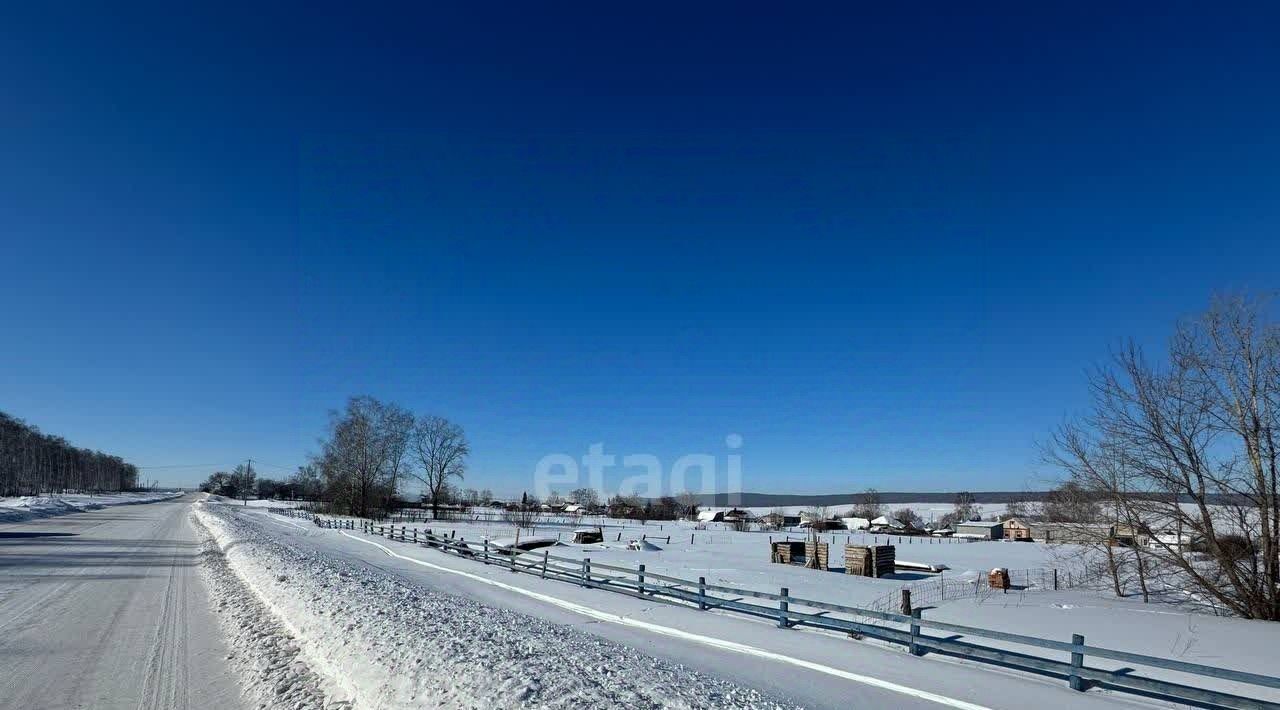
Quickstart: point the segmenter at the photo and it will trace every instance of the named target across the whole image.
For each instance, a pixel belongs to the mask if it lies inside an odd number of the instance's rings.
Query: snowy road
[[[242,707],[238,689],[226,666],[226,654],[199,575],[200,549],[188,514],[194,495],[168,501],[119,507],[0,526],[0,656],[4,670],[0,675],[0,706],[33,710],[82,708],[177,709],[210,707],[231,710]]]

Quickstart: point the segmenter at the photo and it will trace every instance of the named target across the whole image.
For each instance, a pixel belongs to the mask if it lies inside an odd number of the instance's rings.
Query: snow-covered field
[[[112,506],[152,502],[182,496],[183,492],[145,492],[138,493],[66,494],[54,496],[29,496],[6,498],[0,498],[0,522],[10,523],[99,509]]]
[[[1077,546],[1023,542],[989,541],[886,535],[844,531],[819,534],[820,541],[829,544],[829,567],[838,571],[826,572],[770,563],[770,540],[806,540],[805,531],[738,532],[721,523],[710,523],[700,530],[687,521],[651,522],[643,526],[633,521],[593,518],[575,523],[566,518],[563,522],[546,522],[520,532],[520,539],[540,538],[559,539],[554,555],[632,568],[643,563],[650,572],[692,580],[705,576],[708,583],[776,593],[784,585],[795,596],[851,605],[869,604],[906,586],[937,577],[928,573],[905,570],[885,579],[843,575],[844,544],[894,544],[898,560],[948,566],[942,576],[971,579],[982,577],[995,566],[1015,570],[1061,568],[1064,572],[1079,565]],[[461,520],[418,523],[416,527],[477,542],[487,539],[509,544],[517,536],[514,526],[497,520],[478,522]],[[581,545],[571,543],[574,528],[602,525],[605,543]],[[643,538],[661,549],[644,551],[628,549],[628,542]]]
[[[816,630],[782,631],[769,622],[641,600],[521,574],[427,548],[341,530],[321,529],[302,520],[269,514],[259,507],[207,506],[232,533],[229,557],[267,550],[243,571],[295,626],[302,648],[354,660],[342,668],[368,668],[364,694],[395,705],[389,696],[370,696],[395,677],[397,698],[442,697],[459,706],[479,692],[484,701],[543,707],[565,692],[580,704],[595,705],[589,698],[619,698],[601,669],[581,675],[578,657],[583,655],[641,684],[675,682],[656,665],[633,677],[613,654],[594,652],[592,642],[564,645],[568,675],[580,676],[584,685],[566,684],[554,665],[523,667],[546,648],[538,638],[549,633],[560,647],[560,626],[543,620],[577,616],[595,620],[591,633],[666,657],[698,659],[693,668],[765,690],[758,702],[796,692],[807,706],[909,707],[926,697],[925,706],[1002,707],[1143,704],[1148,702],[1107,691],[1072,693],[1062,683],[934,655],[904,662],[901,648]],[[1267,650],[1280,640],[1278,625],[1191,614],[1176,606],[1115,599],[1096,589],[1075,589],[1056,592],[994,594],[951,602],[927,612],[928,618],[1061,640],[1082,632],[1093,645],[1273,675]],[[848,604],[912,580],[873,580],[768,563],[767,534],[655,524],[606,529],[610,541],[602,545],[559,545],[554,554],[620,562],[645,562],[647,570],[743,586],[742,578],[754,576],[763,592],[789,585],[792,594]],[[1054,550],[1031,542],[919,543],[899,547],[958,568],[1054,562]],[[474,541],[514,536],[504,523],[435,524],[435,531]],[[403,665],[401,647],[459,675],[452,683],[431,685],[416,666]],[[712,703],[702,694],[665,697],[658,704],[697,707],[756,703],[730,693]],[[494,667],[501,694],[486,695],[490,686],[469,678],[469,658]],[[623,544],[634,537],[674,536],[651,553],[621,549],[616,539],[621,531]],[[1278,700],[1280,694],[1197,677],[1198,685]],[[431,649],[397,631],[401,625],[425,630]],[[534,535],[553,537],[573,528],[542,524]],[[1143,668],[1137,672],[1187,683],[1187,676]],[[523,657],[481,647],[525,644]],[[528,694],[516,677],[535,677],[537,693]],[[885,695],[860,695],[881,683],[893,688]],[[396,607],[402,597],[431,618]],[[1113,669],[1124,664],[1091,658],[1090,665]],[[329,598],[353,591],[360,599],[343,601]],[[640,704],[658,694],[635,689]],[[343,627],[334,618],[354,620]]]

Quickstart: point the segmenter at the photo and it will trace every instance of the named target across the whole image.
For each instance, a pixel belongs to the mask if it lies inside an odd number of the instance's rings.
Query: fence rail
[[[549,548],[527,551],[495,544],[486,539],[476,542],[436,534],[428,530],[360,521],[360,531],[400,542],[413,543],[526,574],[655,601],[693,607],[700,610],[719,610],[773,620],[781,628],[809,627],[866,636],[905,646],[910,654],[919,657],[931,652],[1059,677],[1081,692],[1093,686],[1215,707],[1280,710],[1280,703],[1135,674],[1132,668],[1112,670],[1084,665],[1087,657],[1099,658],[1189,675],[1188,683],[1207,677],[1254,687],[1241,690],[1254,695],[1258,687],[1280,689],[1280,678],[1087,645],[1083,635],[1076,634],[1067,642],[926,619],[918,607],[910,616],[874,608],[860,608],[791,596],[784,586],[777,594],[707,583],[705,577],[691,580],[646,571],[644,563],[632,568],[552,555]],[[968,639],[986,639],[1036,650],[1026,652],[988,646]],[[1066,658],[1047,657],[1043,652],[1062,653]],[[347,527],[354,530],[353,520],[338,520]],[[927,635],[926,630],[945,633],[941,636]],[[747,598],[774,604],[746,602]]]

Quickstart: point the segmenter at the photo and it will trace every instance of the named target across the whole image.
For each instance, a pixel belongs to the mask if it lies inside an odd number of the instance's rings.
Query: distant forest
[[[37,427],[0,411],[0,496],[36,495],[69,491],[117,491],[135,489],[138,485],[138,469],[121,458],[98,451],[75,447],[60,436],[42,433]]]

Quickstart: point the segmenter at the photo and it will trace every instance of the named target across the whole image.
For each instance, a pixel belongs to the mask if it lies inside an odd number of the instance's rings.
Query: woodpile
[[[791,564],[805,555],[805,543],[802,541],[777,541],[771,543],[771,562],[783,564]]]
[[[829,543],[819,543],[810,541],[805,543],[804,547],[805,561],[805,567],[814,569],[827,570],[829,557],[828,553]]]
[[[845,572],[852,575],[872,577],[884,577],[895,573],[895,547],[891,545],[877,545],[867,546],[863,545],[847,544],[845,548]]]

